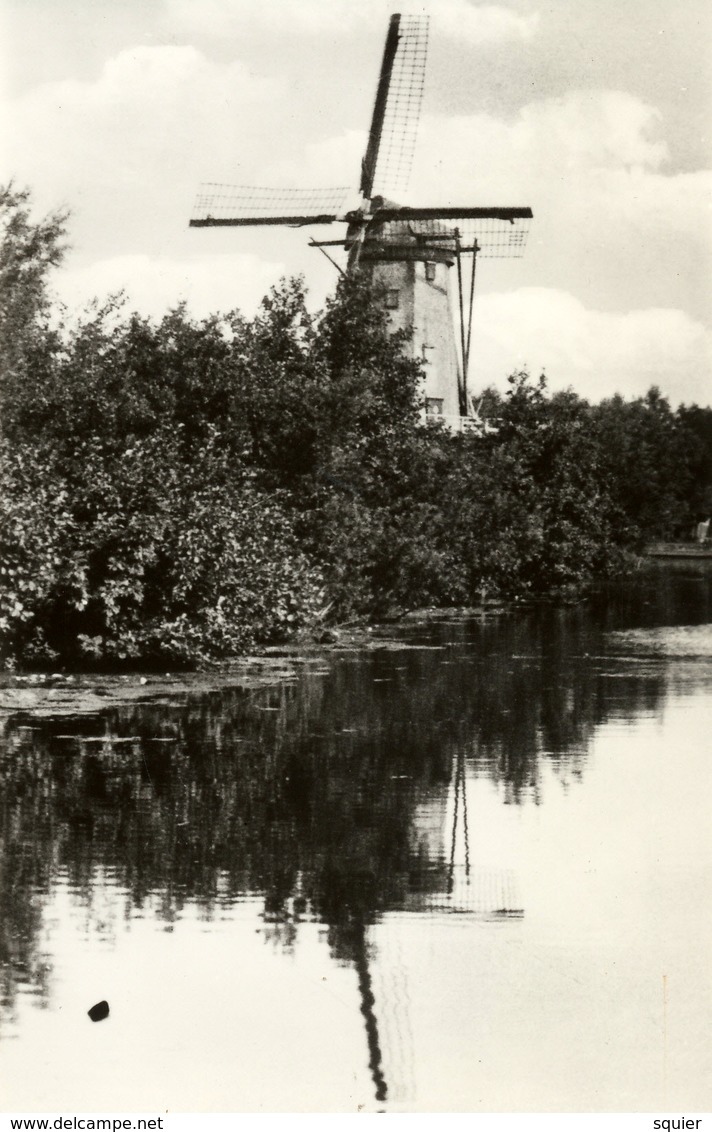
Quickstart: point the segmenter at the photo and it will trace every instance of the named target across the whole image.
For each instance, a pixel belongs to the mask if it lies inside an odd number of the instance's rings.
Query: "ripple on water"
[[[630,647],[638,653],[654,653],[658,655],[673,657],[700,658],[712,658],[712,624],[699,625],[667,626],[642,629],[632,629],[610,633],[610,639],[621,645]]]

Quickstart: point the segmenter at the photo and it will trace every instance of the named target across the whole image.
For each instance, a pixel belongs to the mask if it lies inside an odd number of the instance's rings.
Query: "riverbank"
[[[38,716],[90,714],[115,705],[130,703],[166,703],[187,697],[225,689],[254,689],[292,681],[305,672],[323,671],[330,657],[348,651],[386,651],[419,647],[408,643],[406,636],[415,627],[436,622],[460,622],[475,616],[489,618],[506,612],[503,606],[490,603],[478,608],[428,609],[413,611],[388,624],[341,627],[330,630],[322,641],[307,640],[266,647],[264,651],[204,670],[180,672],[86,673],[57,672],[51,673],[0,673],[0,719],[16,712],[27,712]]]
[[[166,672],[139,670],[127,673],[107,672],[0,673],[0,721],[18,713],[39,717],[87,715],[125,704],[165,704],[182,702],[189,697],[233,689],[251,690],[293,682],[305,674],[327,674],[332,660],[345,653],[368,653],[443,647],[412,638],[432,626],[466,622],[474,619],[489,622],[514,612],[549,604],[538,602],[504,604],[488,601],[476,607],[424,608],[405,613],[384,624],[342,626],[328,629],[320,640],[306,639],[266,647],[262,650],[207,669]],[[712,656],[712,625],[680,627],[672,636],[667,628],[613,631],[612,636],[625,649],[632,645],[637,654],[706,659]],[[667,560],[668,568],[676,573],[674,558],[687,561],[712,558],[712,554],[647,554],[648,559]]]
[[[687,542],[657,542],[646,548],[645,556],[655,558],[693,558],[712,559],[712,544],[708,543],[702,544]]]

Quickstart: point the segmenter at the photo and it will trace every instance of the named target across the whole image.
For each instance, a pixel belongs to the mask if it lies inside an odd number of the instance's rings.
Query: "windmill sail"
[[[274,188],[206,183],[198,191],[190,224],[194,227],[212,226],[289,225],[299,226],[308,224],[329,223],[342,218],[345,205],[349,192],[348,188]]]
[[[363,164],[361,191],[368,200],[375,192],[385,195],[401,192],[407,188],[415,147],[424,87],[428,42],[428,16],[393,15],[390,22],[369,135],[369,141]]]
[[[384,207],[375,211],[371,227],[371,238],[384,246],[393,247],[415,243],[445,248],[459,245],[462,250],[475,250],[486,258],[514,258],[523,255],[533,211],[529,208],[483,207],[433,208]]]
[[[398,51],[400,15],[395,13],[390,20],[379,77],[376,95],[369,132],[367,147],[362,163],[360,190],[365,199],[370,199],[373,191],[373,183],[378,157],[394,61]]]

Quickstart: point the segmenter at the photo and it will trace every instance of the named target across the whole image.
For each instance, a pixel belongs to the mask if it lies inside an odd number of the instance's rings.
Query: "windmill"
[[[424,361],[426,412],[461,428],[475,416],[468,385],[476,265],[479,257],[509,257],[522,255],[532,211],[525,207],[403,207],[384,195],[406,187],[414,152],[423,92],[428,40],[428,17],[394,15],[390,17],[365,156],[362,161],[358,205],[348,209],[349,189],[272,189],[209,183],[201,186],[190,227],[283,225],[293,227],[346,223],[345,235],[335,240],[309,240],[331,258],[325,248],[342,246],[347,252],[346,272],[363,271],[383,296],[394,329],[412,328],[408,350]],[[457,304],[455,310],[451,278],[455,266]]]

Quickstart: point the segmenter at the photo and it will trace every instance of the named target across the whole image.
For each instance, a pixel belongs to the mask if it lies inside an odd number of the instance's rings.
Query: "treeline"
[[[631,402],[616,397],[593,407],[572,392],[550,396],[543,382],[515,373],[504,396],[489,390],[482,407],[495,426],[484,435],[454,435],[421,419],[421,364],[402,357],[402,338],[389,334],[385,312],[358,280],[344,280],[319,316],[308,313],[300,280],[274,288],[252,320],[237,313],[195,321],[182,306],[155,323],[110,302],[66,327],[50,298],[47,280],[62,260],[66,216],[32,219],[28,194],[10,187],[0,192],[0,359],[2,383],[2,501],[0,505],[0,627],[6,659],[15,663],[198,663],[234,656],[252,647],[353,618],[374,618],[425,605],[471,605],[486,595],[539,597],[573,594],[621,567],[626,554],[652,538],[684,535],[710,507],[712,411],[694,406],[673,411],[656,390]]]

